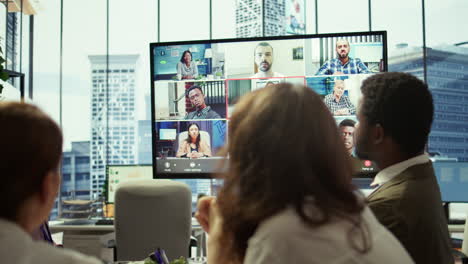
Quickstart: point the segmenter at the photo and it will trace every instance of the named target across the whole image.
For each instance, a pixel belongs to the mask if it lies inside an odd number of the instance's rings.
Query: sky
[[[63,82],[62,125],[65,137],[65,149],[69,149],[72,141],[90,140],[91,125],[91,76],[88,55],[104,55],[106,51],[106,0],[64,0],[63,15]],[[158,33],[157,0],[110,0],[109,17],[109,28],[110,54],[139,54],[140,58],[137,70],[137,119],[146,119],[145,108],[144,95],[150,93],[149,52],[149,43],[158,41]],[[56,0],[40,0],[41,8],[35,18],[34,59],[34,101],[59,122],[60,20],[60,6]],[[372,30],[388,30],[388,43],[390,57],[397,43],[407,43],[411,46],[422,46],[422,17],[420,0],[372,0]],[[204,39],[209,39],[209,0],[161,0],[160,41],[174,41]],[[426,0],[426,36],[428,46],[468,41],[468,35],[465,30],[468,26],[468,20],[462,18],[468,11],[468,0]],[[349,0],[318,0],[319,14],[319,33],[330,33],[368,30],[368,0]],[[235,12],[236,0],[213,0],[213,13],[212,22],[213,38],[235,38]],[[307,33],[315,34],[315,0],[305,0]]]

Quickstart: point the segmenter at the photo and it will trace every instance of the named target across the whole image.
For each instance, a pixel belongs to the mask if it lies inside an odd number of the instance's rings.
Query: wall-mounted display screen
[[[319,94],[336,119],[338,127],[343,137],[343,141],[350,155],[354,156],[354,144],[353,135],[356,122],[356,108],[361,95],[360,90],[361,83],[371,75],[387,70],[386,31],[271,37],[251,39],[232,39],[186,42],[154,43],[150,45],[151,59],[153,162],[155,177],[162,178],[204,178],[222,169],[219,161],[226,158],[221,151],[226,142],[230,118],[240,97],[251,91],[262,88],[271,83],[289,82],[306,85]],[[374,172],[376,167],[367,161],[357,161],[358,165],[363,172]]]

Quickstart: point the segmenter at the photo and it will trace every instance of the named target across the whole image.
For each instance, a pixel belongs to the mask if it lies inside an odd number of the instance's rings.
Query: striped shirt
[[[329,109],[334,116],[335,111],[336,111],[343,108],[348,109],[349,113],[349,115],[353,115],[357,112],[356,111],[355,107],[349,99],[349,97],[343,94],[338,102],[336,102],[334,94],[327,94],[329,95],[325,96],[324,101],[325,104]]]
[[[323,64],[323,66],[317,71],[316,75],[331,75],[337,72],[341,72],[344,74],[364,74],[371,73],[371,72],[363,62],[358,58],[352,59],[354,58],[349,58],[348,62],[343,65],[340,60],[335,58],[330,60]]]

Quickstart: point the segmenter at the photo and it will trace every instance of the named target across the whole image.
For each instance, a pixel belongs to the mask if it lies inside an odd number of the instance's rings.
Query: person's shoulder
[[[333,98],[333,94],[331,93],[327,95],[325,95],[324,100],[325,101],[329,101]]]
[[[85,264],[101,264],[102,262],[96,258],[94,257],[88,256],[78,252],[68,249],[61,249],[57,248],[57,253],[56,257],[57,263],[67,263],[72,264],[76,263]],[[54,262],[50,262],[48,263],[52,263]]]
[[[316,227],[312,227],[305,222],[304,221],[293,207],[288,207],[281,211],[261,222],[255,233],[253,241],[258,243],[267,240],[275,240],[279,239],[280,241],[289,240],[295,240],[301,237],[309,239],[316,236],[322,236],[320,235],[331,227],[329,226],[335,225],[335,223],[330,223]],[[314,215],[318,209],[312,203],[311,206],[303,206],[306,214]]]
[[[405,197],[408,197],[408,199],[428,199],[432,197],[440,199],[440,192],[436,177],[432,166],[430,162],[421,164],[415,165],[408,168],[401,173],[401,177],[405,179]]]
[[[351,58],[351,59],[354,63],[355,64],[364,64],[362,60],[359,58]]]
[[[256,231],[254,235],[248,243],[257,243],[265,240],[270,238],[281,237],[288,234],[293,230],[298,229],[302,221],[293,208],[287,208],[261,222]]]
[[[284,77],[286,76],[282,74],[277,72],[274,72],[272,77]]]
[[[432,165],[428,162],[421,164],[413,165],[407,168],[398,174],[394,179],[395,181],[399,182],[398,187],[405,191],[408,196],[417,189],[422,189],[420,190],[426,189],[430,185],[436,184],[436,180]],[[418,196],[422,195],[422,193],[419,193]]]
[[[373,194],[368,197],[368,200],[371,204],[375,202],[392,204],[393,203],[398,203],[402,200],[408,186],[408,181],[403,178],[400,180],[395,177],[395,178],[388,182],[387,182],[373,193]]]
[[[391,232],[385,227],[381,224],[370,208],[366,206],[361,214],[361,220],[368,230],[369,240],[372,240],[371,246],[368,252],[365,257],[367,261],[389,263],[387,262],[396,263],[407,263],[409,264],[414,263],[411,258],[401,244]]]
[[[52,264],[56,263],[83,264],[102,264],[101,261],[94,257],[88,256],[78,252],[68,249],[61,248],[57,248],[49,244],[42,242],[35,242],[34,245],[34,258],[41,261],[33,263],[45,263]]]
[[[207,118],[213,119],[217,118],[221,118],[221,116],[214,110],[209,106],[208,106],[209,108],[207,112]]]
[[[406,175],[411,179],[427,178],[435,176],[434,175],[434,170],[431,162],[428,160],[427,162],[410,166],[401,173]]]
[[[194,111],[187,113],[185,117],[183,118],[186,120],[194,119],[195,113],[197,111]]]
[[[323,65],[328,65],[335,61],[337,59],[332,58],[327,60],[326,60]]]

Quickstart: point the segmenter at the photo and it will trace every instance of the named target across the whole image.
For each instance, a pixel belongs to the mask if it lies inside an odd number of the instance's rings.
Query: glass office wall
[[[104,173],[96,173],[98,165],[104,167],[101,160],[93,160],[91,143],[93,143],[91,135],[92,125],[95,121],[92,115],[97,108],[95,102],[92,101],[93,95],[99,90],[105,91],[105,81],[103,77],[97,88],[93,78],[93,62],[89,56],[106,56],[106,43],[107,21],[106,17],[107,5],[106,0],[86,0],[82,1],[64,0],[63,4],[62,59],[62,82],[61,86],[62,94],[62,126],[65,142],[64,161],[62,167],[63,180],[61,187],[61,201],[63,211],[70,211],[66,203],[71,200],[82,200],[95,199],[99,196],[96,194],[100,184],[104,184]],[[65,214],[59,212],[61,217],[80,217],[72,212]],[[86,18],[82,15],[86,13]]]
[[[134,163],[151,163],[149,111],[150,107],[149,56],[147,47],[149,42],[241,37],[244,32],[250,36],[275,35],[275,32],[254,28],[263,17],[257,10],[262,1],[254,0],[201,0],[197,1],[181,0],[126,1],[122,0],[61,1],[42,0],[34,20],[33,100],[63,126],[65,140],[62,194],[66,200],[74,192],[76,197],[96,198],[104,184],[103,171],[105,164]],[[285,23],[296,14],[305,14],[297,17],[305,23],[305,32],[309,34],[353,31],[388,30],[389,70],[408,72],[426,80],[433,91],[436,108],[434,125],[429,144],[429,151],[443,157],[468,161],[468,111],[465,106],[468,88],[466,72],[468,65],[468,38],[462,29],[467,28],[468,21],[460,18],[468,11],[468,4],[461,0],[438,1],[434,0],[398,0],[391,2],[370,0],[348,1],[333,1],[315,0],[273,1],[265,0],[271,10],[293,14],[285,17]],[[27,73],[28,48],[23,44],[27,41],[28,19],[23,16],[21,39],[23,43],[20,53],[23,61],[22,71]],[[276,35],[286,34],[279,30]]]
[[[236,38],[236,12],[233,10],[236,10],[236,5],[241,4],[234,1],[212,1],[212,6],[211,10],[212,18],[212,22],[211,26],[212,30],[212,39],[231,38]]]
[[[429,144],[429,151],[439,155],[441,159],[456,158],[460,161],[468,161],[468,109],[465,105],[468,105],[468,35],[459,31],[467,26],[468,22],[461,18],[468,9],[468,2],[453,0],[441,2],[433,0],[426,0],[426,31],[427,47],[426,51],[427,81],[432,90],[435,104],[435,118],[432,129]]]
[[[396,2],[376,1],[372,1],[371,15],[372,21],[372,30],[387,30],[389,67],[389,71],[399,71],[408,72],[422,79],[423,79],[423,40],[421,0],[396,0]]]
[[[191,0],[159,0],[160,14],[159,26],[160,30],[160,41],[172,41],[195,40],[209,39],[210,35],[210,0],[199,0],[195,1]],[[145,9],[147,6],[145,3]]]
[[[369,31],[369,13],[368,0],[357,0],[353,1],[341,0],[330,1],[324,0],[318,0],[318,25],[319,33],[351,32],[358,31]],[[308,1],[312,3],[314,1]]]

